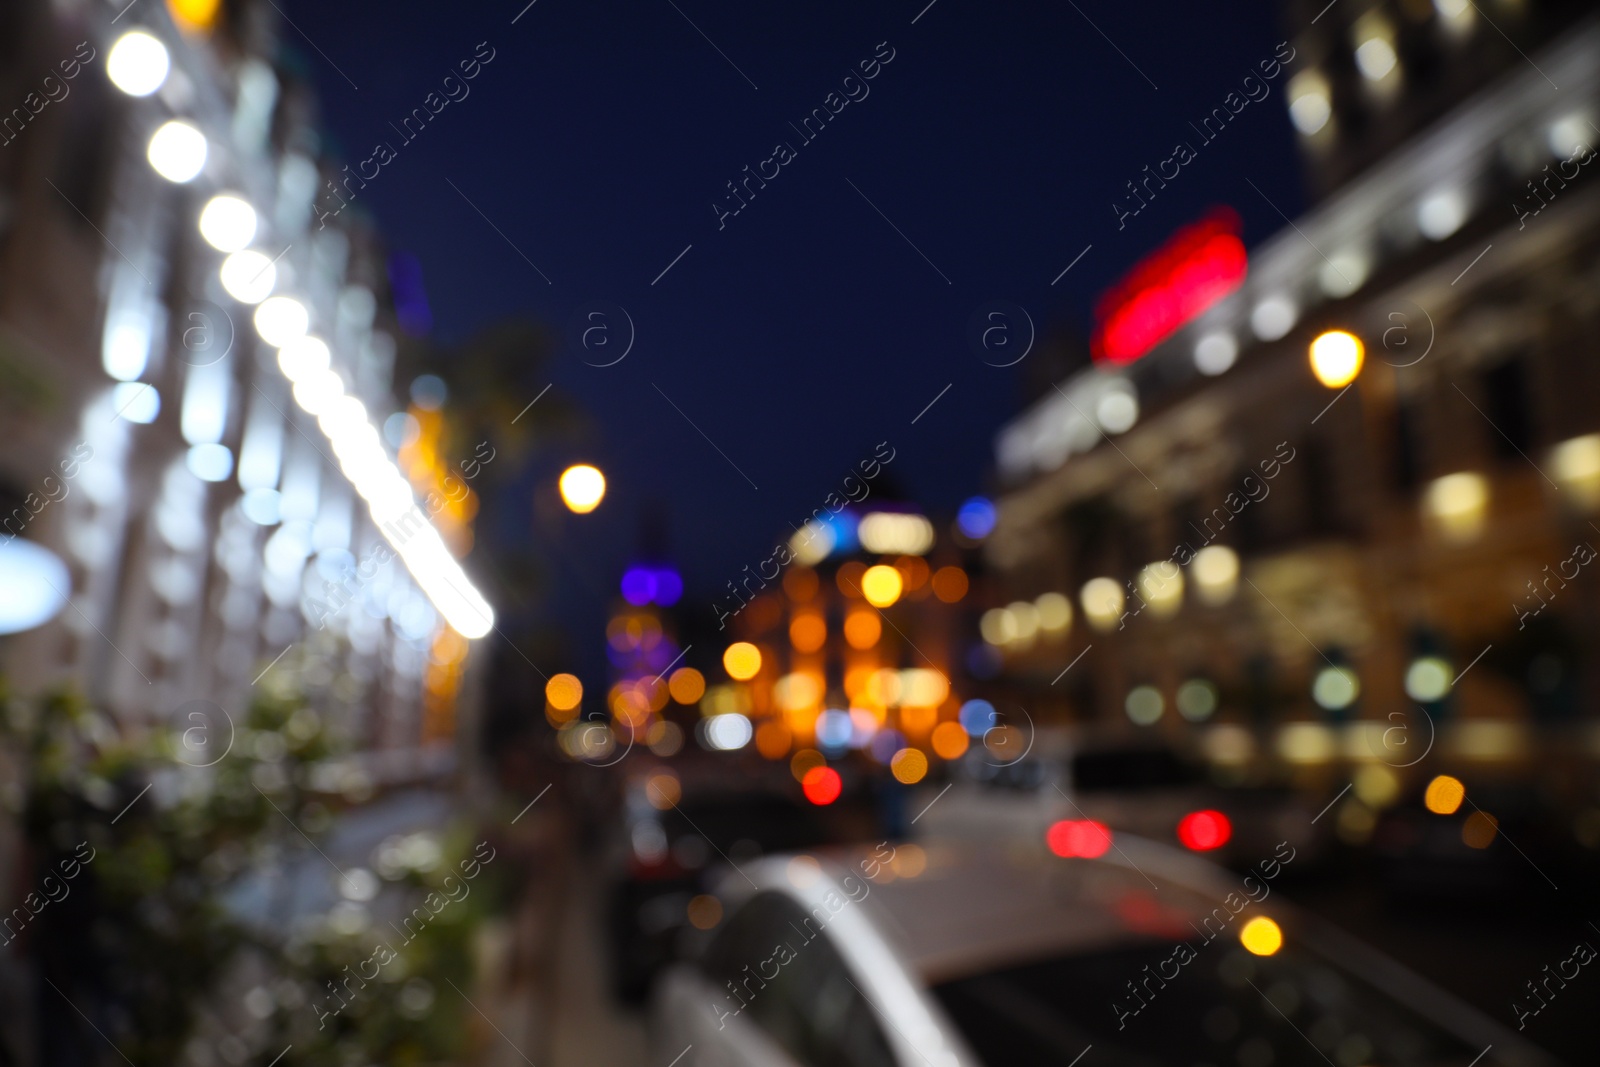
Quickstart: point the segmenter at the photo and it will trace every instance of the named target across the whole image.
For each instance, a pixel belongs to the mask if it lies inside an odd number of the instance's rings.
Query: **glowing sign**
[[[1096,328],[1092,341],[1092,354],[1096,360],[1122,365],[1138,359],[1183,325],[1196,317],[1243,283],[1247,269],[1247,256],[1241,240],[1239,217],[1229,208],[1217,208],[1197,223],[1180,230],[1164,246],[1135,266],[1117,285],[1103,296],[1096,308]]]

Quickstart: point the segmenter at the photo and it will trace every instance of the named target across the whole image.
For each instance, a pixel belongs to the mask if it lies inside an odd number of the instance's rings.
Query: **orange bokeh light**
[[[784,574],[782,582],[784,591],[791,600],[797,603],[805,603],[815,598],[819,588],[819,580],[815,571],[808,567],[795,565]]]
[[[796,615],[790,622],[789,634],[792,645],[799,653],[812,653],[817,651],[826,643],[827,629],[823,616],[810,612]]]
[[[761,756],[769,760],[777,760],[783,758],[788,752],[793,742],[792,733],[782,721],[768,721],[761,724],[755,732],[755,745]]]
[[[958,722],[944,722],[935,727],[931,736],[931,747],[937,755],[946,760],[954,760],[963,755],[969,746],[969,739],[965,729]]]
[[[956,603],[965,597],[969,588],[968,578],[964,570],[956,566],[946,566],[935,572],[932,578],[932,586],[935,596],[944,603]]]
[[[852,598],[861,598],[861,580],[867,569],[866,565],[858,561],[852,560],[841,565],[836,574],[836,583],[841,593]]]
[[[844,624],[844,635],[847,642],[851,647],[860,650],[866,650],[875,646],[881,638],[882,625],[878,612],[871,610],[856,610],[847,615]]]

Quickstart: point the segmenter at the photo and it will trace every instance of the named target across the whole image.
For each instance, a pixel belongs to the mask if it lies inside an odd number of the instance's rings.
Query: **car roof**
[[[782,893],[824,921],[835,915],[843,941],[853,930],[868,958],[880,951],[865,943],[881,939],[920,980],[930,986],[994,968],[1065,953],[1085,953],[1134,937],[1181,940],[1195,936],[1194,923],[1245,888],[1248,876],[1258,892],[1266,877],[1235,874],[1170,846],[1118,833],[1111,851],[1096,859],[1053,857],[1037,844],[959,842],[834,848],[795,856],[772,855],[727,873],[718,894],[731,903],[764,892]],[[1472,1041],[1481,1039],[1515,1051],[1522,1062],[1553,1067],[1554,1061],[1507,1030],[1375,950],[1290,905],[1271,887],[1254,908],[1284,923],[1313,950],[1335,956],[1370,983]],[[915,862],[895,863],[902,850],[916,849]],[[1256,865],[1270,870],[1270,855]]]
[[[751,884],[795,896],[807,909],[819,904],[827,890],[841,891],[865,910],[906,962],[929,983],[1040,955],[1090,951],[1138,936],[1179,938],[1194,935],[1188,923],[1205,914],[1230,891],[1211,867],[1159,845],[1119,835],[1117,851],[1095,860],[1057,858],[1035,844],[957,842],[832,849],[815,854],[829,877],[798,886],[792,857],[769,857],[746,869]],[[737,895],[749,895],[750,885],[737,875],[724,886]],[[917,858],[909,863],[899,859],[908,849]]]

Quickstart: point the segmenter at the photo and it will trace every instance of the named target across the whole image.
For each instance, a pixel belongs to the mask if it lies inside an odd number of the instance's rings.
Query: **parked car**
[[[743,863],[769,852],[790,851],[864,839],[875,830],[870,807],[853,794],[824,809],[806,802],[790,776],[737,775],[720,766],[715,774],[699,773],[681,763],[673,769],[641,759],[641,768],[623,787],[624,839],[612,876],[607,907],[612,985],[617,996],[627,1003],[643,1003],[656,971],[673,957],[675,939],[686,924],[689,902],[709,888],[710,877],[722,862]],[[669,773],[682,792],[669,803],[651,781],[662,772]]]
[[[996,768],[978,752],[949,795],[918,820],[917,831],[928,839],[990,840],[1003,837],[1032,842],[1056,822],[1093,820],[1109,829],[1208,853],[1217,863],[1242,866],[1278,840],[1296,840],[1303,872],[1329,852],[1328,820],[1320,827],[1314,824],[1322,800],[1270,785],[1219,785],[1209,779],[1205,765],[1180,749],[1157,739],[1083,736],[1042,736],[1027,758]]]
[[[1282,901],[1270,884],[1296,858],[1287,841],[1243,877],[1164,845],[1117,834],[1116,846],[1097,859],[1059,858],[1037,845],[958,843],[927,846],[910,862],[889,845],[809,857],[772,857],[728,871],[718,886],[726,916],[686,960],[663,972],[651,1015],[659,1062],[685,1067],[943,1067],[1215,1065],[1219,1067],[1470,1067],[1491,1044],[1496,1065],[1550,1067],[1555,1062],[1502,1027],[1382,955]]]

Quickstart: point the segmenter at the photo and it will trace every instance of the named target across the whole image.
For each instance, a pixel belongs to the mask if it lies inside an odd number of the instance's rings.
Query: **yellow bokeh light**
[[[1047,633],[1062,634],[1069,630],[1072,619],[1072,602],[1063,594],[1056,592],[1046,592],[1033,601],[1039,627]]]
[[[901,687],[902,681],[900,672],[886,668],[872,671],[863,696],[872,704],[879,707],[897,706],[901,700]]]
[[[783,758],[788,752],[793,740],[791,730],[781,721],[766,721],[759,726],[755,734],[755,743],[757,750],[764,759],[777,760]]]
[[[1600,505],[1600,434],[1590,434],[1562,442],[1550,453],[1554,477],[1564,491],[1570,494],[1583,509],[1592,510]]]
[[[949,697],[949,681],[941,671],[929,668],[913,668],[901,672],[900,703],[918,707],[937,708]]]
[[[1465,786],[1460,780],[1448,775],[1439,775],[1429,782],[1424,795],[1424,803],[1427,809],[1435,814],[1448,815],[1457,811],[1465,798]]]
[[[773,685],[773,698],[779,708],[790,713],[814,708],[821,700],[823,695],[823,681],[821,676],[803,672],[795,672],[782,677]]]
[[[821,614],[807,613],[797,615],[790,621],[789,632],[791,643],[798,652],[810,654],[817,651],[826,643],[827,631],[825,622]]]
[[[861,579],[861,593],[869,603],[879,608],[889,607],[899,599],[903,588],[903,582],[900,572],[892,566],[880,564],[867,569]]]
[[[1490,497],[1489,483],[1483,475],[1468,470],[1439,477],[1426,487],[1423,494],[1424,513],[1439,531],[1448,539],[1458,541],[1472,540],[1481,532],[1484,525]]]
[[[220,8],[220,0],[167,0],[167,7],[175,23],[183,30],[210,30],[216,23]]]
[[[920,781],[926,776],[928,769],[928,758],[919,750],[914,748],[905,748],[895,753],[890,762],[891,772],[897,780],[905,784],[914,784]]]
[[[1196,554],[1191,567],[1198,589],[1200,599],[1207,604],[1215,606],[1225,603],[1233,596],[1237,586],[1240,570],[1239,558],[1233,550],[1224,545],[1212,545],[1202,549]]]
[[[957,722],[944,722],[934,728],[931,738],[931,747],[938,756],[946,760],[954,760],[963,755],[969,746],[969,737],[964,728]]]
[[[1241,929],[1239,935],[1241,945],[1248,951],[1259,956],[1270,956],[1278,952],[1284,942],[1281,929],[1275,921],[1264,916],[1257,916],[1245,924]]]
[[[927,867],[927,858],[924,849],[917,845],[907,843],[897,848],[891,861],[893,869],[897,876],[910,879],[919,876]]]
[[[546,698],[551,707],[558,711],[569,711],[576,708],[581,702],[583,690],[580,680],[571,674],[561,673],[550,678],[545,688]]]
[[[723,654],[723,663],[726,671],[731,678],[742,681],[751,679],[761,670],[762,656],[760,650],[754,645],[748,642],[736,642],[728,647]]]
[[[704,677],[698,670],[690,667],[683,667],[673,672],[668,681],[669,692],[674,700],[682,704],[694,704],[702,698],[706,689]]]
[[[1120,621],[1125,601],[1123,587],[1110,577],[1097,577],[1086,582],[1080,591],[1080,602],[1085,614],[1092,626],[1102,631],[1110,629]]]
[[[853,649],[866,650],[876,645],[882,636],[882,625],[878,614],[871,610],[857,610],[846,616],[843,630],[846,641]]]
[[[1335,330],[1322,333],[1310,345],[1310,360],[1313,373],[1319,382],[1326,387],[1335,389],[1344,387],[1353,381],[1360,372],[1364,358],[1364,347],[1358,337],[1346,331]]]
[[[569,467],[561,475],[558,484],[560,494],[567,507],[576,514],[587,514],[599,506],[605,494],[606,484],[603,474],[591,465],[581,464]]]
[[[1182,571],[1173,560],[1152,562],[1141,570],[1137,578],[1138,591],[1154,617],[1161,618],[1171,617],[1181,608],[1184,586]]]

